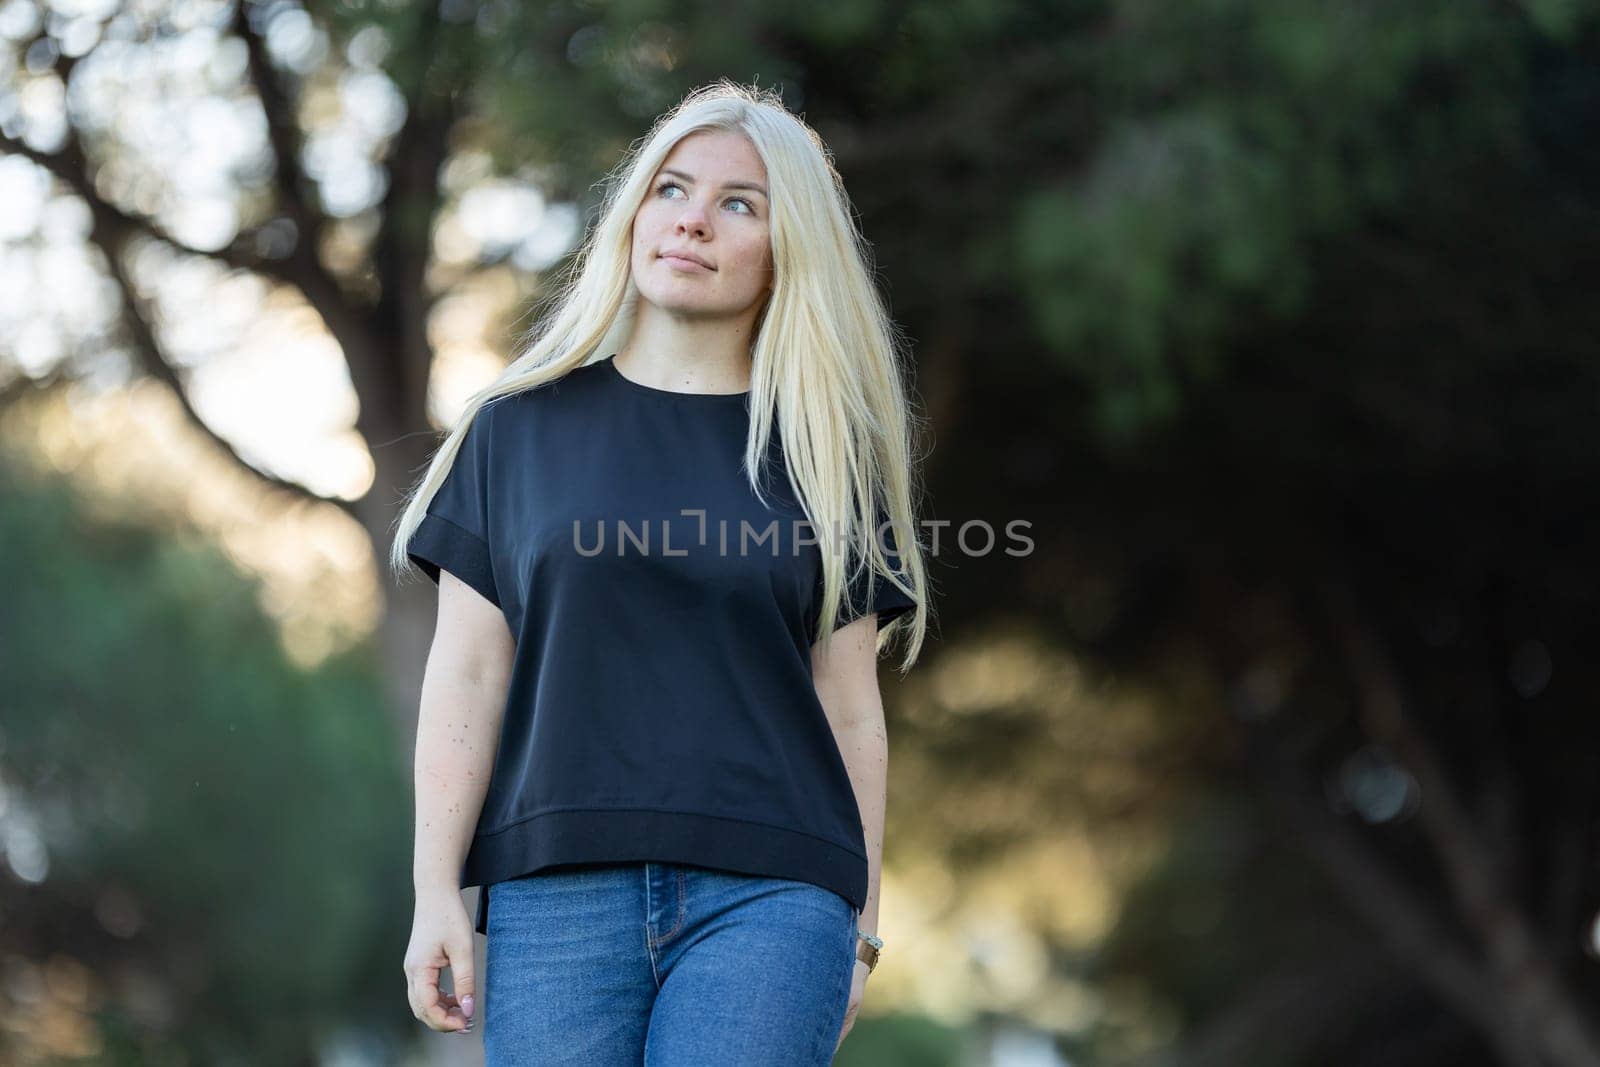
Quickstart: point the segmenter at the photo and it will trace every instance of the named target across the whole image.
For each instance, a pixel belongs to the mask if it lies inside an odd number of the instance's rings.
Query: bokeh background
[[[481,1063],[480,1039],[428,1034],[410,1015],[400,967],[410,924],[410,745],[435,593],[424,580],[395,585],[378,563],[399,498],[468,394],[495,374],[573,249],[618,155],[689,88],[722,77],[778,89],[831,145],[914,356],[914,387],[930,422],[926,517],[949,522],[934,561],[937,629],[913,672],[883,671],[892,753],[881,929],[887,949],[838,1064],[1162,1067],[1578,1067],[1600,1063],[1597,589],[1600,569],[1600,14],[1584,0],[1111,0],[687,4],[655,0],[0,0],[0,1062],[19,1063],[371,1065]],[[1025,556],[951,542],[972,521],[1030,523]]]

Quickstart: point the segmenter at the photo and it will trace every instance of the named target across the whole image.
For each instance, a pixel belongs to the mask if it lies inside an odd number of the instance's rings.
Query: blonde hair
[[[927,576],[913,498],[921,492],[911,442],[923,429],[922,416],[912,410],[903,383],[904,345],[873,282],[873,264],[830,152],[813,130],[785,107],[776,93],[721,80],[692,91],[628,152],[609,177],[597,221],[554,293],[549,314],[524,337],[521,351],[489,385],[475,393],[435,454],[399,517],[389,562],[399,576],[410,567],[406,547],[480,408],[494,399],[534,388],[616,351],[630,334],[638,295],[630,271],[633,217],[666,158],[683,137],[701,130],[732,131],[747,137],[766,165],[769,194],[774,288],[756,324],[751,351],[750,429],[744,463],[753,489],[764,502],[759,478],[775,416],[792,488],[820,543],[823,596],[813,642],[834,629],[851,583],[850,559],[872,571],[860,581],[892,581],[876,526],[883,522],[908,584],[895,583],[918,605],[883,627],[877,635],[877,652],[901,636],[908,637],[901,672],[916,663],[928,624]]]

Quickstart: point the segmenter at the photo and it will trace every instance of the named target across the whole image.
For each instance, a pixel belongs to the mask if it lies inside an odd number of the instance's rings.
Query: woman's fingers
[[[439,979],[442,967],[431,965],[422,968],[412,978],[410,994],[414,1015],[432,1029],[439,1031],[461,1031],[469,1028],[470,1024],[453,994],[440,992]]]
[[[449,1028],[460,1030],[470,1030],[470,1021],[458,997],[453,993],[439,993],[438,1004],[453,1025]]]
[[[453,992],[449,996],[449,1007],[462,1024],[461,1029],[469,1031],[473,1017],[475,978],[474,965],[473,942],[470,933],[464,941],[453,941],[446,946],[451,968]]]

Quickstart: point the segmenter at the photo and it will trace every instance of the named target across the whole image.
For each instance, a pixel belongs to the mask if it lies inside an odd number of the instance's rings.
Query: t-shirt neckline
[[[602,361],[607,365],[610,376],[627,388],[642,395],[657,397],[685,403],[743,403],[750,395],[750,390],[734,393],[700,393],[661,389],[643,384],[625,376],[615,364],[615,353]]]

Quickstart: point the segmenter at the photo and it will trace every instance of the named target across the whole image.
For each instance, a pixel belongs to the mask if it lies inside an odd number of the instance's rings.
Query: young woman
[[[887,756],[876,657],[899,634],[908,638],[902,671],[916,662],[928,621],[924,560],[914,532],[912,438],[918,426],[902,383],[902,357],[839,178],[818,136],[769,93],[721,82],[689,94],[618,168],[601,215],[548,319],[494,383],[472,397],[403,510],[390,562],[399,572],[412,562],[439,585],[439,617],[423,680],[416,762],[415,921],[405,963],[412,1012],[434,1030],[469,1031],[474,1015],[473,928],[488,935],[481,1011],[488,1064],[827,1064],[854,1020],[880,942],[876,937]],[[460,890],[482,884],[476,924],[468,921]],[[446,965],[455,990],[438,989]]]

